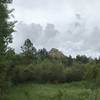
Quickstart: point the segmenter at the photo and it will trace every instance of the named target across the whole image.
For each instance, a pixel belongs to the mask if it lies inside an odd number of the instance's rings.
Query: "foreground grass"
[[[34,83],[22,84],[12,88],[9,93],[7,97],[7,100],[94,100],[93,97],[93,93],[90,88],[87,88],[83,82],[74,82],[74,83],[58,84],[36,84]],[[100,100],[100,98],[98,99],[99,100]]]

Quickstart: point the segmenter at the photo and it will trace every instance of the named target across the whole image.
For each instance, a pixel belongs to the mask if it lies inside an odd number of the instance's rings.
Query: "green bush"
[[[32,80],[32,75],[31,71],[28,67],[24,66],[19,66],[15,67],[15,69],[13,71],[12,80],[14,84],[21,83],[22,82],[26,82]]]
[[[13,80],[15,83],[20,82],[22,82],[33,81],[46,83],[47,82],[54,83],[58,83],[67,81],[68,82],[75,81],[79,81],[83,79],[84,79],[85,74],[84,76],[85,69],[84,71],[85,67],[82,65],[78,64],[74,64],[73,67],[66,67],[68,68],[64,67],[64,65],[60,62],[59,62],[56,60],[52,61],[48,59],[46,59],[44,60],[39,63],[34,63],[30,65],[26,66],[17,66],[13,72]]]
[[[88,80],[95,80],[97,77],[98,79],[98,77],[100,73],[100,64],[94,64],[96,63],[92,64],[90,63],[86,65],[85,68],[86,70],[85,75],[85,79]]]
[[[59,63],[60,62],[55,62],[55,63],[50,61],[50,60],[45,59],[45,60],[40,63],[36,64],[32,64],[28,66],[17,66],[14,71],[13,76],[13,80],[15,83],[20,82],[32,81],[45,82],[51,82],[55,83],[59,82],[63,82],[65,78],[65,76],[63,64]]]
[[[84,69],[82,65],[81,67],[79,66],[76,67],[75,65],[74,67],[66,68],[65,72],[66,76],[66,81],[68,82],[75,81],[79,81],[83,79],[84,77]]]
[[[35,78],[37,81],[44,82],[60,82],[64,80],[64,68],[62,64],[58,62],[54,62],[56,63],[50,61],[50,60],[45,59],[45,60],[40,63],[35,65],[36,66],[32,65],[31,66],[33,73],[34,80]]]

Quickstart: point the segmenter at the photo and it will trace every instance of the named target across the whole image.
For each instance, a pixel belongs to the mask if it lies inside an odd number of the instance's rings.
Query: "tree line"
[[[93,58],[85,56],[86,55],[77,55],[74,59],[71,55],[69,56],[64,55],[62,52],[55,48],[53,48],[49,51],[48,52],[45,48],[37,50],[33,45],[33,44],[30,39],[26,39],[24,43],[21,47],[22,52],[18,54],[15,53],[14,49],[10,48],[6,51],[6,55],[7,61],[8,62],[7,66],[9,66],[8,75],[9,76],[10,76],[11,81],[13,84],[17,84],[27,82],[33,81],[31,82],[50,83],[57,83],[68,82],[86,80],[91,80],[95,79],[96,75],[94,74],[97,73],[97,71],[99,71],[100,61],[100,59],[98,58],[93,59]],[[95,69],[99,69],[97,70]],[[96,70],[96,72],[94,71]]]

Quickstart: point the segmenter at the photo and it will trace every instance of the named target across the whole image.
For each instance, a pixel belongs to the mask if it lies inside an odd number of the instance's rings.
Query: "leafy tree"
[[[5,54],[7,60],[14,60],[16,53],[15,55],[15,50],[13,48],[9,47],[6,52],[6,56]]]
[[[73,68],[75,67],[72,68],[68,68],[65,70],[66,78],[65,80],[68,82],[77,81],[81,81],[83,79],[83,75],[84,75],[82,70],[77,68]]]
[[[3,56],[7,48],[8,43],[11,42],[12,42],[12,37],[11,33],[15,31],[13,29],[14,25],[15,22],[9,22],[8,19],[10,18],[9,14],[14,10],[8,10],[7,4],[12,2],[12,0],[0,0],[0,57]]]
[[[47,58],[48,56],[48,52],[44,47],[43,49],[39,49],[37,53],[37,56],[38,60],[43,60]]]
[[[5,61],[5,53],[7,49],[8,43],[12,42],[12,37],[11,33],[14,32],[14,28],[13,30],[15,22],[11,22],[7,20],[11,17],[10,16],[9,14],[14,10],[8,10],[8,4],[13,2],[11,1],[13,0],[0,0],[0,96],[6,91],[8,84],[7,68]]]
[[[55,58],[56,59],[60,59],[65,58],[64,54],[62,52],[55,48],[52,48],[49,52],[49,56],[54,59]]]
[[[33,44],[30,39],[26,39],[24,45],[21,47],[24,55],[28,56],[32,54],[32,55],[36,53],[36,49],[37,48],[33,47]]]
[[[85,64],[89,62],[89,58],[84,55],[80,56],[81,55],[77,55],[76,58],[76,62]]]
[[[67,64],[68,66],[72,66],[73,62],[73,59],[71,55],[68,57],[67,58]]]
[[[33,63],[32,62],[36,55],[37,50],[36,49],[33,45],[33,44],[30,39],[26,39],[24,44],[21,48],[23,52],[22,55],[24,58],[22,59],[26,60],[23,62],[27,64]]]

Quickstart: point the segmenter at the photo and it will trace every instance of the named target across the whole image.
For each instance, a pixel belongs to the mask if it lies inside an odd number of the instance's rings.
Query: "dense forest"
[[[48,52],[45,48],[39,49],[35,48],[33,44],[29,38],[25,40],[24,44],[21,47],[22,52],[17,54],[13,48],[9,47],[8,48],[8,44],[12,42],[12,34],[15,30],[14,29],[15,22],[9,22],[10,14],[13,10],[8,10],[8,6],[7,5],[13,1],[9,0],[0,0],[0,100],[3,100],[4,95],[6,95],[11,87],[30,82],[37,83],[41,83],[43,84],[48,83],[53,84],[70,83],[78,81],[79,82],[83,81],[87,81],[94,85],[90,86],[87,86],[95,90],[99,87],[100,78],[100,58],[96,58],[88,57],[84,55],[77,55],[74,59],[71,55],[67,56],[62,53],[62,52],[55,48],[53,48],[49,51]]]

